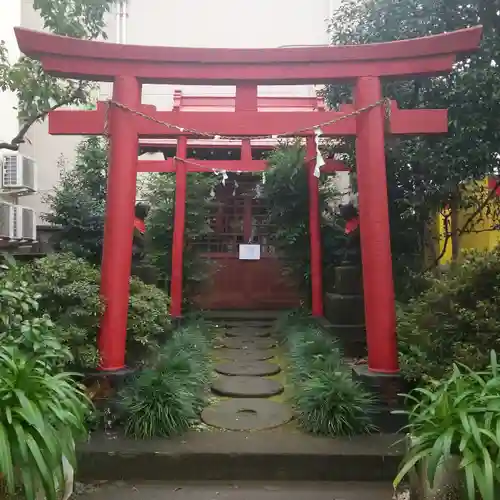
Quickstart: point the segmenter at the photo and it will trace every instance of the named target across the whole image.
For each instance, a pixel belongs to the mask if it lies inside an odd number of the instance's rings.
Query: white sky
[[[145,21],[141,27],[132,22],[127,34],[127,43],[135,43],[139,39],[144,44],[151,33],[151,44],[158,44],[158,33],[162,33],[163,45],[218,47],[274,47],[282,45],[323,44],[328,42],[326,31],[326,19],[333,6],[338,0],[186,0],[179,1],[162,0],[164,7],[161,12],[153,8],[153,4],[158,5],[158,0],[129,0],[129,14],[131,18],[143,17]]]

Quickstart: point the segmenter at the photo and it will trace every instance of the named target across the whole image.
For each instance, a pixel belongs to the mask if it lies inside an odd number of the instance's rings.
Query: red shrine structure
[[[50,123],[50,133],[100,135],[110,132],[110,155],[101,290],[106,306],[102,320],[99,341],[101,369],[110,372],[124,369],[137,169],[176,172],[176,188],[171,295],[173,317],[181,316],[186,183],[189,171],[188,140],[200,138],[233,138],[242,140],[241,160],[226,162],[225,171],[261,171],[266,167],[262,160],[253,159],[251,140],[263,137],[304,137],[307,141],[307,159],[317,157],[316,140],[319,125],[322,137],[355,136],[364,292],[369,370],[375,373],[393,374],[398,372],[395,312],[384,143],[385,135],[439,134],[447,131],[447,110],[400,110],[395,102],[387,102],[382,94],[382,81],[388,79],[408,79],[415,75],[431,76],[450,72],[458,54],[476,50],[483,30],[479,26],[444,34],[408,40],[356,46],[324,46],[269,49],[211,49],[123,45],[69,38],[17,28],[16,34],[20,50],[26,55],[40,60],[45,71],[58,76],[113,83],[113,95],[110,103],[100,103],[96,111],[61,111],[53,114]],[[337,111],[259,111],[258,85],[326,84],[340,82],[353,84],[355,101]],[[235,111],[162,111],[141,103],[141,84],[235,85]],[[322,315],[321,257],[318,204],[318,182],[314,174],[315,162],[309,161],[311,260],[313,280],[313,314]],[[138,160],[139,138],[176,138],[176,158],[150,163]]]
[[[274,138],[251,140],[202,138],[189,140],[186,165],[188,172],[220,172],[226,169],[228,178],[216,188],[207,218],[213,231],[205,240],[197,243],[203,257],[210,261],[212,273],[191,292],[190,298],[196,306],[203,310],[231,309],[276,310],[300,307],[301,297],[294,283],[284,272],[284,264],[270,243],[270,235],[275,229],[266,224],[268,205],[258,194],[265,177],[256,174],[265,172],[267,165],[263,157],[277,145],[278,141]],[[237,105],[237,96],[197,96],[185,95],[178,89],[173,95],[173,110],[180,112],[235,112]],[[267,97],[257,96],[257,112],[323,112],[326,108],[322,97]],[[176,138],[156,139],[142,138],[139,143],[142,152],[161,152],[174,169]],[[323,310],[323,298],[321,280],[321,250],[319,240],[314,237],[310,241],[312,253],[319,262],[315,267],[314,314],[320,316]],[[55,134],[71,130],[74,116],[64,111],[52,114],[50,125]],[[243,260],[239,258],[239,245],[248,243],[260,245],[260,256],[258,260]],[[163,162],[145,160],[139,162],[138,172],[148,172],[166,168]],[[309,188],[311,192],[311,227],[315,227],[315,197],[317,179],[309,174]],[[321,170],[323,174],[331,174],[347,168],[340,162],[328,158]],[[311,156],[307,162],[311,175],[316,152],[312,143]],[[83,119],[89,118],[89,114],[83,114]]]

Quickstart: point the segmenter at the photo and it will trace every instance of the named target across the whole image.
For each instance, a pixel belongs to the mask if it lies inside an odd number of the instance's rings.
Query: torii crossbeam
[[[364,292],[369,368],[371,372],[390,374],[398,372],[394,294],[390,240],[384,142],[386,130],[394,134],[424,134],[446,132],[446,110],[398,110],[392,102],[388,124],[382,106],[381,79],[444,74],[451,70],[458,54],[475,50],[479,44],[483,28],[476,27],[439,35],[394,42],[353,46],[333,46],[272,49],[205,49],[124,45],[68,38],[17,28],[16,34],[21,52],[41,61],[45,70],[54,75],[88,80],[113,82],[113,104],[109,114],[111,159],[109,169],[101,289],[106,305],[99,337],[102,370],[120,371],[124,366],[138,144],[139,137],[178,137],[177,157],[186,158],[187,138],[205,134],[237,136],[247,138],[265,135],[300,135],[310,138],[308,150],[311,154],[318,119],[335,122],[320,128],[325,136],[355,136],[358,181]],[[299,113],[259,112],[256,108],[257,85],[275,85],[346,82],[354,85],[353,116],[346,118],[350,111],[345,108],[339,112]],[[236,112],[185,113],[162,111],[141,104],[141,87],[143,83],[173,83],[207,85],[236,85],[239,97]],[[105,108],[101,105],[95,112],[56,112],[51,116],[50,133],[103,134]],[[182,161],[176,164],[176,181],[185,191],[186,169]],[[183,212],[181,200],[176,198],[176,210]],[[169,122],[170,128],[157,122]]]

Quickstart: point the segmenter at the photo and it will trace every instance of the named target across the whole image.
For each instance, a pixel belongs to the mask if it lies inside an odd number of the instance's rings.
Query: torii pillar
[[[367,336],[368,360],[369,367],[372,372],[390,374],[398,372],[398,360],[396,334],[396,319],[389,220],[385,154],[385,111],[384,106],[377,106],[357,116],[356,154],[362,265],[366,329],[371,334]],[[358,110],[381,100],[382,96],[380,79],[376,77],[363,77],[358,79],[355,89],[355,105]]]
[[[100,368],[105,371],[119,371],[125,368],[126,343],[133,236],[137,173],[138,135],[134,116],[126,111],[117,107],[111,107],[109,111],[110,127],[110,157],[107,190],[102,264],[101,269],[101,295],[105,302],[105,306],[98,339],[100,358]],[[117,76],[113,83],[113,99],[132,108],[138,108],[141,101],[141,85],[134,76]]]

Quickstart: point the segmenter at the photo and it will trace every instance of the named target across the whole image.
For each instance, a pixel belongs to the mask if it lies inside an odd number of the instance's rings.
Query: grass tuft
[[[334,437],[369,433],[375,430],[372,420],[372,415],[375,408],[376,400],[361,384],[353,380],[350,367],[344,364],[341,350],[337,341],[325,335],[317,326],[299,326],[291,335],[288,341],[289,375],[293,393],[291,399],[297,414],[298,423],[305,431],[318,435]]]
[[[130,385],[122,391],[122,405],[125,415],[125,431],[127,435],[140,439],[156,437],[169,437],[183,433],[196,423],[205,404],[205,390],[210,380],[211,368],[209,360],[209,350],[210,342],[204,334],[204,329],[199,322],[194,322],[178,330],[160,349],[152,366],[140,372]]]

